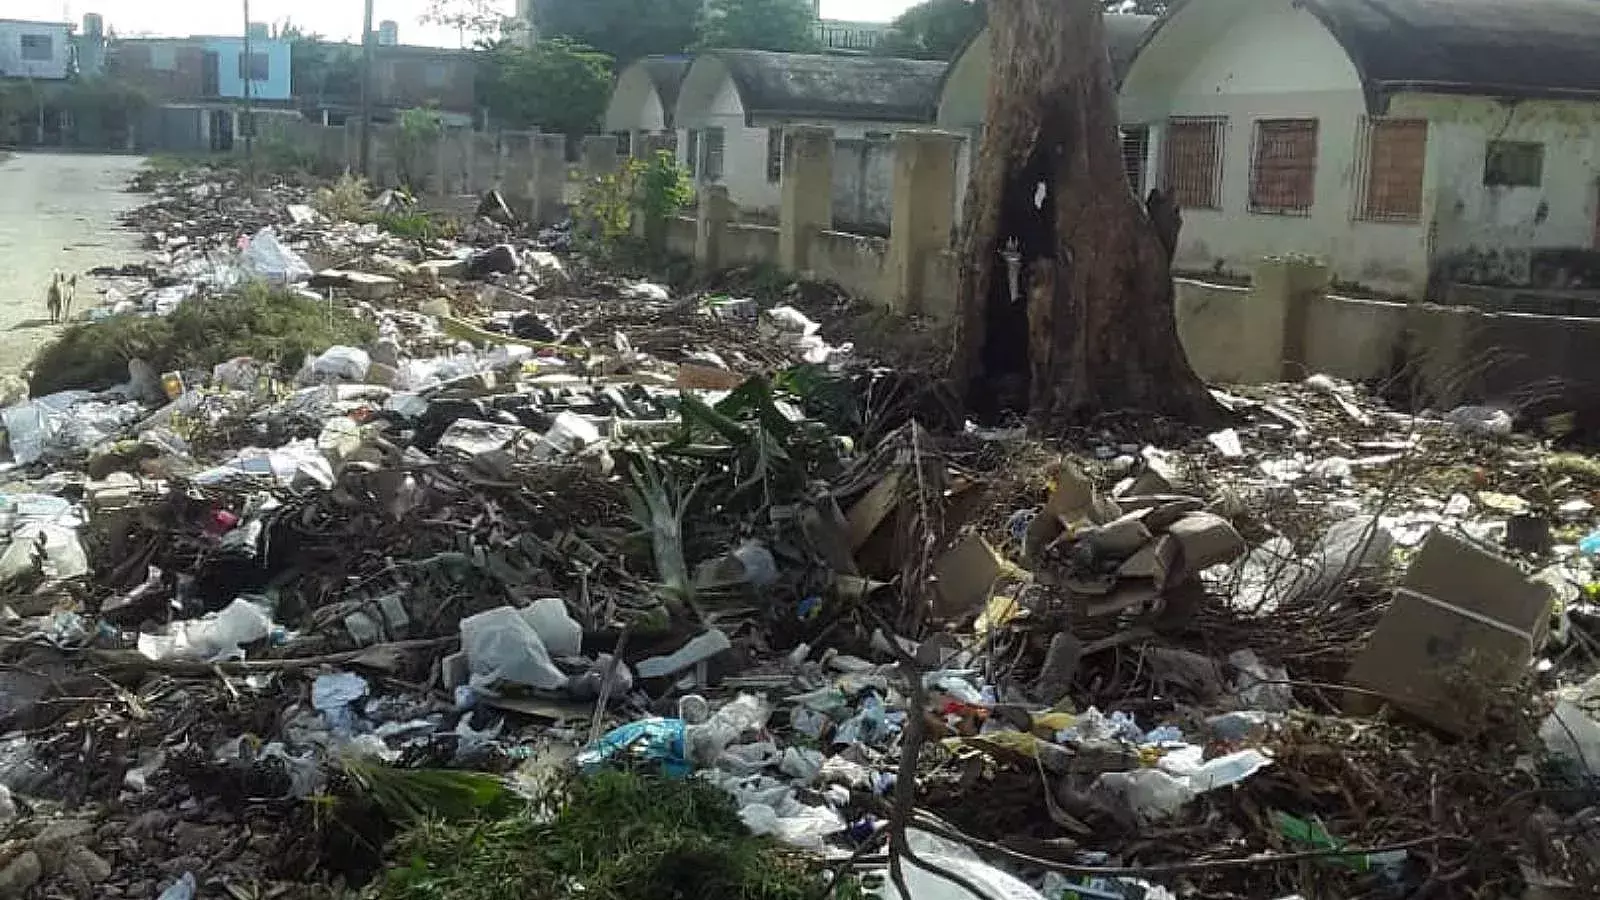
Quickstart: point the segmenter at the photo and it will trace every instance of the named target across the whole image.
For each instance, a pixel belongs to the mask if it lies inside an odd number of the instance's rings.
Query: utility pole
[[[364,177],[370,177],[371,130],[372,126],[372,79],[374,60],[374,37],[373,32],[374,0],[365,0],[364,7],[362,76],[360,97],[361,105],[361,127],[359,149],[360,174]]]
[[[252,102],[252,84],[254,71],[252,45],[250,6],[249,0],[243,0],[243,9],[245,30],[244,34],[243,55],[241,62],[243,89],[243,100],[244,112],[243,125],[245,148],[247,183],[253,190],[255,184],[255,172],[253,154],[253,141],[255,129]]]

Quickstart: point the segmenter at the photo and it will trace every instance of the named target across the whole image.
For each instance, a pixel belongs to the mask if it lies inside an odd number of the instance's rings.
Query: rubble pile
[[[1492,409],[1399,414],[1360,387],[1328,379],[1216,392],[1235,420],[1212,434],[1149,421],[1110,422],[1042,443],[1022,430],[965,423],[923,373],[880,369],[795,304],[691,293],[605,275],[570,253],[564,229],[529,234],[503,213],[448,233],[398,234],[388,212],[415,215],[405,197],[349,198],[350,187],[283,184],[252,194],[215,171],[148,178],[154,201],[129,219],[151,237],[150,262],[122,268],[93,324],[164,315],[262,283],[359,321],[376,337],[276,361],[243,357],[166,373],[132,359],[128,380],[19,400],[2,411],[11,458],[0,495],[0,676],[1,896],[323,896],[363,886],[382,897],[392,840],[420,866],[413,816],[477,819],[512,795],[619,767],[714,784],[749,831],[904,895],[962,896],[949,875],[991,897],[1595,896],[1596,825],[1600,619],[1594,604],[1600,464],[1518,434]]]

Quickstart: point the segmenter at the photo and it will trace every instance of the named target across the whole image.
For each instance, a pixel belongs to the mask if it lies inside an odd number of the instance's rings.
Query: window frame
[[[1179,116],[1167,118],[1162,137],[1161,184],[1179,209],[1219,211],[1223,210],[1223,178],[1230,119],[1225,116]],[[1203,127],[1210,143],[1197,154],[1191,149],[1187,155],[1191,161],[1197,157],[1209,166],[1209,171],[1195,179],[1195,184],[1187,184],[1188,178],[1179,178],[1179,168],[1183,163],[1174,151],[1179,147],[1178,133],[1199,134]],[[1204,198],[1198,195],[1203,177]]]
[[[702,169],[706,180],[713,183],[720,183],[725,176],[726,130],[719,126],[705,128],[705,135],[702,141],[702,151],[704,158]]]
[[[1119,126],[1119,141],[1124,173],[1135,196],[1143,196],[1145,182],[1148,176],[1152,128],[1149,124],[1134,123]],[[1130,139],[1134,139],[1139,154],[1135,166],[1130,167]]]
[[[240,50],[237,56],[237,68],[240,81],[248,81],[252,83],[269,81],[271,77],[271,63],[269,54],[264,51],[251,50],[248,56],[248,64],[246,51]],[[259,70],[261,74],[257,76],[257,64],[258,59],[260,63]]]
[[[769,127],[767,131],[766,164],[766,179],[768,184],[780,184],[782,180],[782,168],[784,141],[784,129],[780,127]]]
[[[1486,187],[1529,188],[1539,188],[1543,186],[1543,166],[1545,158],[1545,143],[1536,141],[1494,140],[1485,141],[1485,156],[1482,185]],[[1506,171],[1504,156],[1513,151],[1533,151],[1531,167],[1533,175],[1520,178]],[[1497,156],[1501,157],[1501,165],[1497,168],[1495,164]]]
[[[54,36],[50,34],[32,33],[26,33],[18,35],[19,45],[19,59],[23,62],[49,62],[55,60],[55,51]],[[36,55],[40,46],[43,50],[43,55]]]
[[[701,141],[699,129],[686,129],[686,138],[683,158],[689,174],[691,178],[698,179],[700,170],[699,159]]]
[[[1320,136],[1320,121],[1315,118],[1295,118],[1254,119],[1248,201],[1248,209],[1251,214],[1296,217],[1309,217],[1315,205]],[[1309,152],[1302,155],[1270,156],[1274,147],[1285,148],[1308,137]],[[1267,197],[1268,175],[1293,179],[1287,190],[1276,184],[1286,196]]]
[[[1358,126],[1357,141],[1358,167],[1354,184],[1356,189],[1351,214],[1352,221],[1383,224],[1419,224],[1422,218],[1428,138],[1428,120],[1416,118],[1362,117]],[[1420,130],[1421,134],[1414,168],[1414,182],[1411,170],[1397,166],[1398,155],[1411,138],[1405,133]],[[1395,201],[1396,197],[1412,201],[1400,209]],[[1401,140],[1392,146],[1384,144],[1385,140]]]

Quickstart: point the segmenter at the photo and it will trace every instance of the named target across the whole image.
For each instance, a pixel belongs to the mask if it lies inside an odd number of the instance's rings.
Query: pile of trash
[[[870,367],[796,292],[782,302],[716,295],[677,297],[664,285],[611,278],[568,253],[564,231],[529,234],[506,211],[449,237],[405,238],[317,210],[312,185],[279,185],[239,201],[222,175],[186,174],[150,183],[155,202],[129,219],[152,236],[151,263],[123,268],[96,319],[161,315],[262,279],[350,312],[379,335],[369,345],[319,347],[296,367],[235,358],[204,371],[152,372],[133,364],[127,384],[21,400],[1,411],[11,457],[0,492],[1,817],[13,828],[0,855],[0,897],[40,891],[83,896],[301,895],[371,880],[399,823],[379,816],[354,830],[318,827],[324,798],[359,795],[375,771],[488,773],[511,788],[619,767],[718,786],[750,831],[873,879],[903,859],[912,896],[963,896],[950,871],[994,897],[1403,896],[1439,889],[1479,895],[1593,895],[1600,727],[1588,704],[1600,686],[1599,463],[1505,430],[1495,414],[1399,414],[1359,387],[1327,379],[1216,392],[1236,421],[1215,434],[1137,421],[1040,441],[952,418],[931,378]]]

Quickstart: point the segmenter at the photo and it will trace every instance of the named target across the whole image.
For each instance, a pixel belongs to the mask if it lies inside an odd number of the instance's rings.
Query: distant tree
[[[924,0],[903,13],[893,21],[889,32],[877,48],[879,53],[891,56],[928,59],[950,59],[968,39],[982,29],[985,19],[984,0]]]
[[[496,0],[430,0],[428,10],[422,17],[424,21],[455,28],[465,38],[470,36],[474,41],[489,41],[500,35],[507,19]]]
[[[291,81],[294,95],[310,107],[332,100],[353,102],[358,98],[361,73],[360,47],[342,43],[332,43],[313,33],[306,33],[287,22],[279,34],[291,42]]]
[[[813,5],[807,0],[708,0],[701,27],[700,46],[707,48],[730,48],[793,52],[809,52],[819,49],[814,30]]]
[[[534,0],[535,23],[541,37],[563,36],[582,42],[612,56],[619,68],[643,56],[683,54],[695,43],[703,0]]]
[[[612,80],[612,59],[590,47],[561,37],[541,40],[531,49],[507,39],[481,45],[478,72],[478,94],[493,119],[503,127],[520,128],[537,127],[546,132],[579,135],[596,128],[608,102]]]

